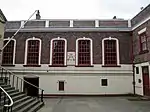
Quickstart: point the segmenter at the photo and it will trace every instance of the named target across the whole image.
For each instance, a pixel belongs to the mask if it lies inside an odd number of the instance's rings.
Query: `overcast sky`
[[[117,16],[119,18],[129,19],[133,17],[139,12],[141,7],[146,7],[150,2],[150,0],[2,0],[0,4],[0,7],[8,20],[27,20],[32,13],[36,10],[40,10],[41,18],[44,19],[111,19],[114,17],[112,16]],[[34,17],[31,19],[35,19],[35,15]]]

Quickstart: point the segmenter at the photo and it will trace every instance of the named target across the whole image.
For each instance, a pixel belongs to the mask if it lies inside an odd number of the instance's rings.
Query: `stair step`
[[[23,97],[25,97],[25,94],[21,93],[22,94],[18,95],[12,97],[13,101],[15,101]]]
[[[22,92],[16,92],[8,94],[12,97],[15,96],[16,96],[20,94],[22,94]]]
[[[1,86],[3,89],[9,87],[11,87],[11,85],[9,85],[3,84],[5,85],[1,85]]]
[[[14,90],[10,90],[6,91],[8,94],[15,93],[15,92],[19,92],[19,90],[12,89]]]
[[[6,91],[10,90],[14,90],[16,88],[14,87],[5,87],[4,90]]]
[[[15,101],[14,100],[14,105],[18,105],[16,104],[20,103],[24,102],[30,98],[32,97],[29,96],[25,96],[21,98]]]
[[[40,108],[44,106],[44,102],[40,102],[27,111],[28,112],[37,112]]]
[[[23,98],[24,97],[26,97],[25,94],[21,94],[16,96],[11,97],[13,101],[14,102]],[[1,100],[1,104],[4,104],[4,101],[2,96]],[[6,103],[8,101],[8,97],[7,96]]]
[[[24,107],[19,110],[19,112],[26,112],[30,109],[36,105],[41,101],[38,100],[34,100],[33,102]]]
[[[18,95],[22,93],[20,92],[13,92],[8,94],[11,96],[9,97],[13,98],[14,96],[18,96]],[[2,102],[4,98],[4,92],[1,97]],[[7,99],[8,99],[7,95],[6,98]]]
[[[20,111],[20,109],[25,107],[31,103],[35,100],[35,98],[31,98],[27,100],[26,101],[19,104],[15,106],[13,106],[13,112],[18,112],[19,109]],[[22,112],[21,110],[20,112]]]

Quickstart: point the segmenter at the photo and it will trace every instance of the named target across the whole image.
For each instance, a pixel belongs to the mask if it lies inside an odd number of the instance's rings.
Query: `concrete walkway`
[[[60,98],[48,98],[44,99],[45,101],[45,106],[40,110],[37,112],[150,112],[150,101],[129,101],[128,99],[133,97],[64,97]]]

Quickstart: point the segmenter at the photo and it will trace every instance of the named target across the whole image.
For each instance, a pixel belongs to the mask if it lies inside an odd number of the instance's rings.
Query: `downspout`
[[[133,79],[133,83],[132,81],[133,87],[133,94],[135,95],[136,94],[135,91],[135,82],[136,84],[135,79],[135,72],[134,68],[135,70],[134,61],[133,48],[133,30],[131,33],[131,39],[132,37],[131,44],[132,44],[131,47],[132,47],[131,50],[131,57],[132,65]]]

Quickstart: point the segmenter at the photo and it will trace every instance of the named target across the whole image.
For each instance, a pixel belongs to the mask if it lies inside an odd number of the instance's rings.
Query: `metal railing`
[[[3,81],[5,84],[11,85],[11,87],[15,87],[15,89],[20,90],[18,91],[26,94],[27,94],[26,91],[26,89],[24,87],[25,84],[29,84],[27,85],[34,88],[37,90],[38,94],[37,96],[31,96],[34,97],[40,98],[40,101],[43,102],[43,96],[44,90],[40,88],[25,80],[17,76],[12,72],[11,71],[4,68],[5,67],[0,66],[0,77]]]
[[[1,87],[0,88],[0,105],[4,107],[3,108],[2,107],[0,111],[7,112],[12,112],[13,100],[12,99],[6,91]],[[2,101],[2,99],[3,99],[3,100]]]

